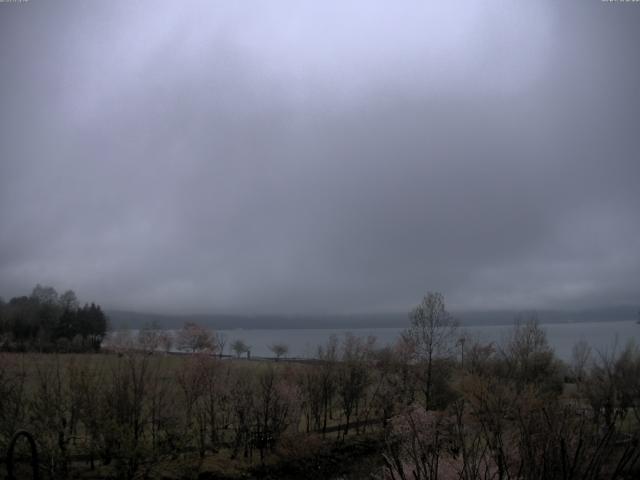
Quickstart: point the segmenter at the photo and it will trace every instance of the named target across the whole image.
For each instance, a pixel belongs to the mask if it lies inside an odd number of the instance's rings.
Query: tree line
[[[92,303],[81,306],[73,290],[68,290],[60,295],[53,287],[37,284],[29,295],[14,297],[7,302],[0,299],[0,351],[29,351],[50,352],[55,351],[68,352],[95,351],[99,350],[107,329],[108,319],[99,305]]]
[[[161,329],[157,322],[149,322],[144,324],[141,329],[136,332],[127,329],[111,332],[106,341],[107,348],[115,351],[130,350],[137,350],[150,353],[155,352],[163,352],[167,353],[175,351],[194,354],[199,353],[215,354],[222,359],[225,355],[228,340],[225,334],[221,332],[217,332],[191,321],[187,321],[183,324],[182,328],[176,331]],[[250,360],[252,347],[242,339],[236,339],[228,346],[237,359],[245,357]],[[289,346],[283,342],[275,342],[267,348],[273,353],[275,360],[280,360],[289,353]]]

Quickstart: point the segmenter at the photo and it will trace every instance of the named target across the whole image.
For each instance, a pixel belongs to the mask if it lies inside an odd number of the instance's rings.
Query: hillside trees
[[[47,351],[57,350],[66,351],[98,350],[106,333],[108,319],[99,305],[92,303],[81,307],[73,290],[68,290],[61,295],[52,287],[37,285],[29,296],[24,296],[11,298],[8,303],[0,304],[0,349],[12,351],[24,351],[28,350]]]

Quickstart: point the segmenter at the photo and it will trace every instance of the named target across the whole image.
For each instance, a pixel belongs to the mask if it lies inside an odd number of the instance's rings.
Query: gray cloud
[[[347,312],[406,310],[427,290],[441,290],[455,308],[552,308],[639,302],[640,174],[638,123],[640,108],[639,6],[593,2],[393,2],[145,2],[32,2],[0,5],[0,105],[0,291],[6,298],[28,290],[37,282],[75,289],[81,298],[92,298],[109,307],[196,312]]]

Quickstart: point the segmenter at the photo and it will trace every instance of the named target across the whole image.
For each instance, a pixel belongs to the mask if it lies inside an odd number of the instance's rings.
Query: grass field
[[[299,385],[310,366],[304,362],[272,361],[222,360],[200,355],[132,354],[0,354],[0,385],[11,397],[2,405],[0,447],[5,451],[12,432],[23,429],[32,433],[38,445],[41,461],[50,475],[69,475],[79,478],[161,478],[196,478],[206,472],[221,478],[244,478],[257,468],[268,478],[270,470],[295,470],[315,458],[326,458],[317,466],[338,472],[349,470],[358,463],[353,457],[342,467],[327,458],[340,458],[340,448],[363,450],[369,456],[372,449],[361,447],[376,443],[380,429],[369,421],[355,429],[346,438],[343,431],[345,419],[336,400],[332,400],[324,435],[308,425],[305,406],[300,404]],[[277,423],[278,440],[267,446],[260,445],[248,430],[256,425],[270,425],[272,421]],[[264,378],[276,383],[272,390],[265,392]],[[245,416],[246,427],[239,427],[238,423]],[[239,407],[238,398],[247,404]],[[24,454],[24,448],[19,448],[17,453]]]

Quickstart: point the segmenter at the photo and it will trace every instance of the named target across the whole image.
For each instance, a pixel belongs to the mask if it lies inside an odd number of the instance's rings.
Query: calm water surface
[[[268,346],[278,342],[289,345],[289,357],[316,357],[318,345],[326,344],[332,333],[342,337],[348,332],[364,337],[371,335],[377,337],[377,346],[383,346],[394,342],[403,330],[402,328],[357,328],[355,329],[249,329],[219,330],[227,336],[226,353],[232,353],[229,346],[235,339],[241,339],[251,346],[252,356],[272,356]],[[599,322],[543,324],[542,328],[546,331],[548,340],[558,356],[565,360],[570,360],[573,345],[580,340],[588,342],[594,350],[611,352],[615,348],[620,349],[630,340],[640,341],[640,325],[631,320],[621,322]],[[477,326],[463,328],[469,335],[484,342],[502,342],[512,330],[512,326]]]

